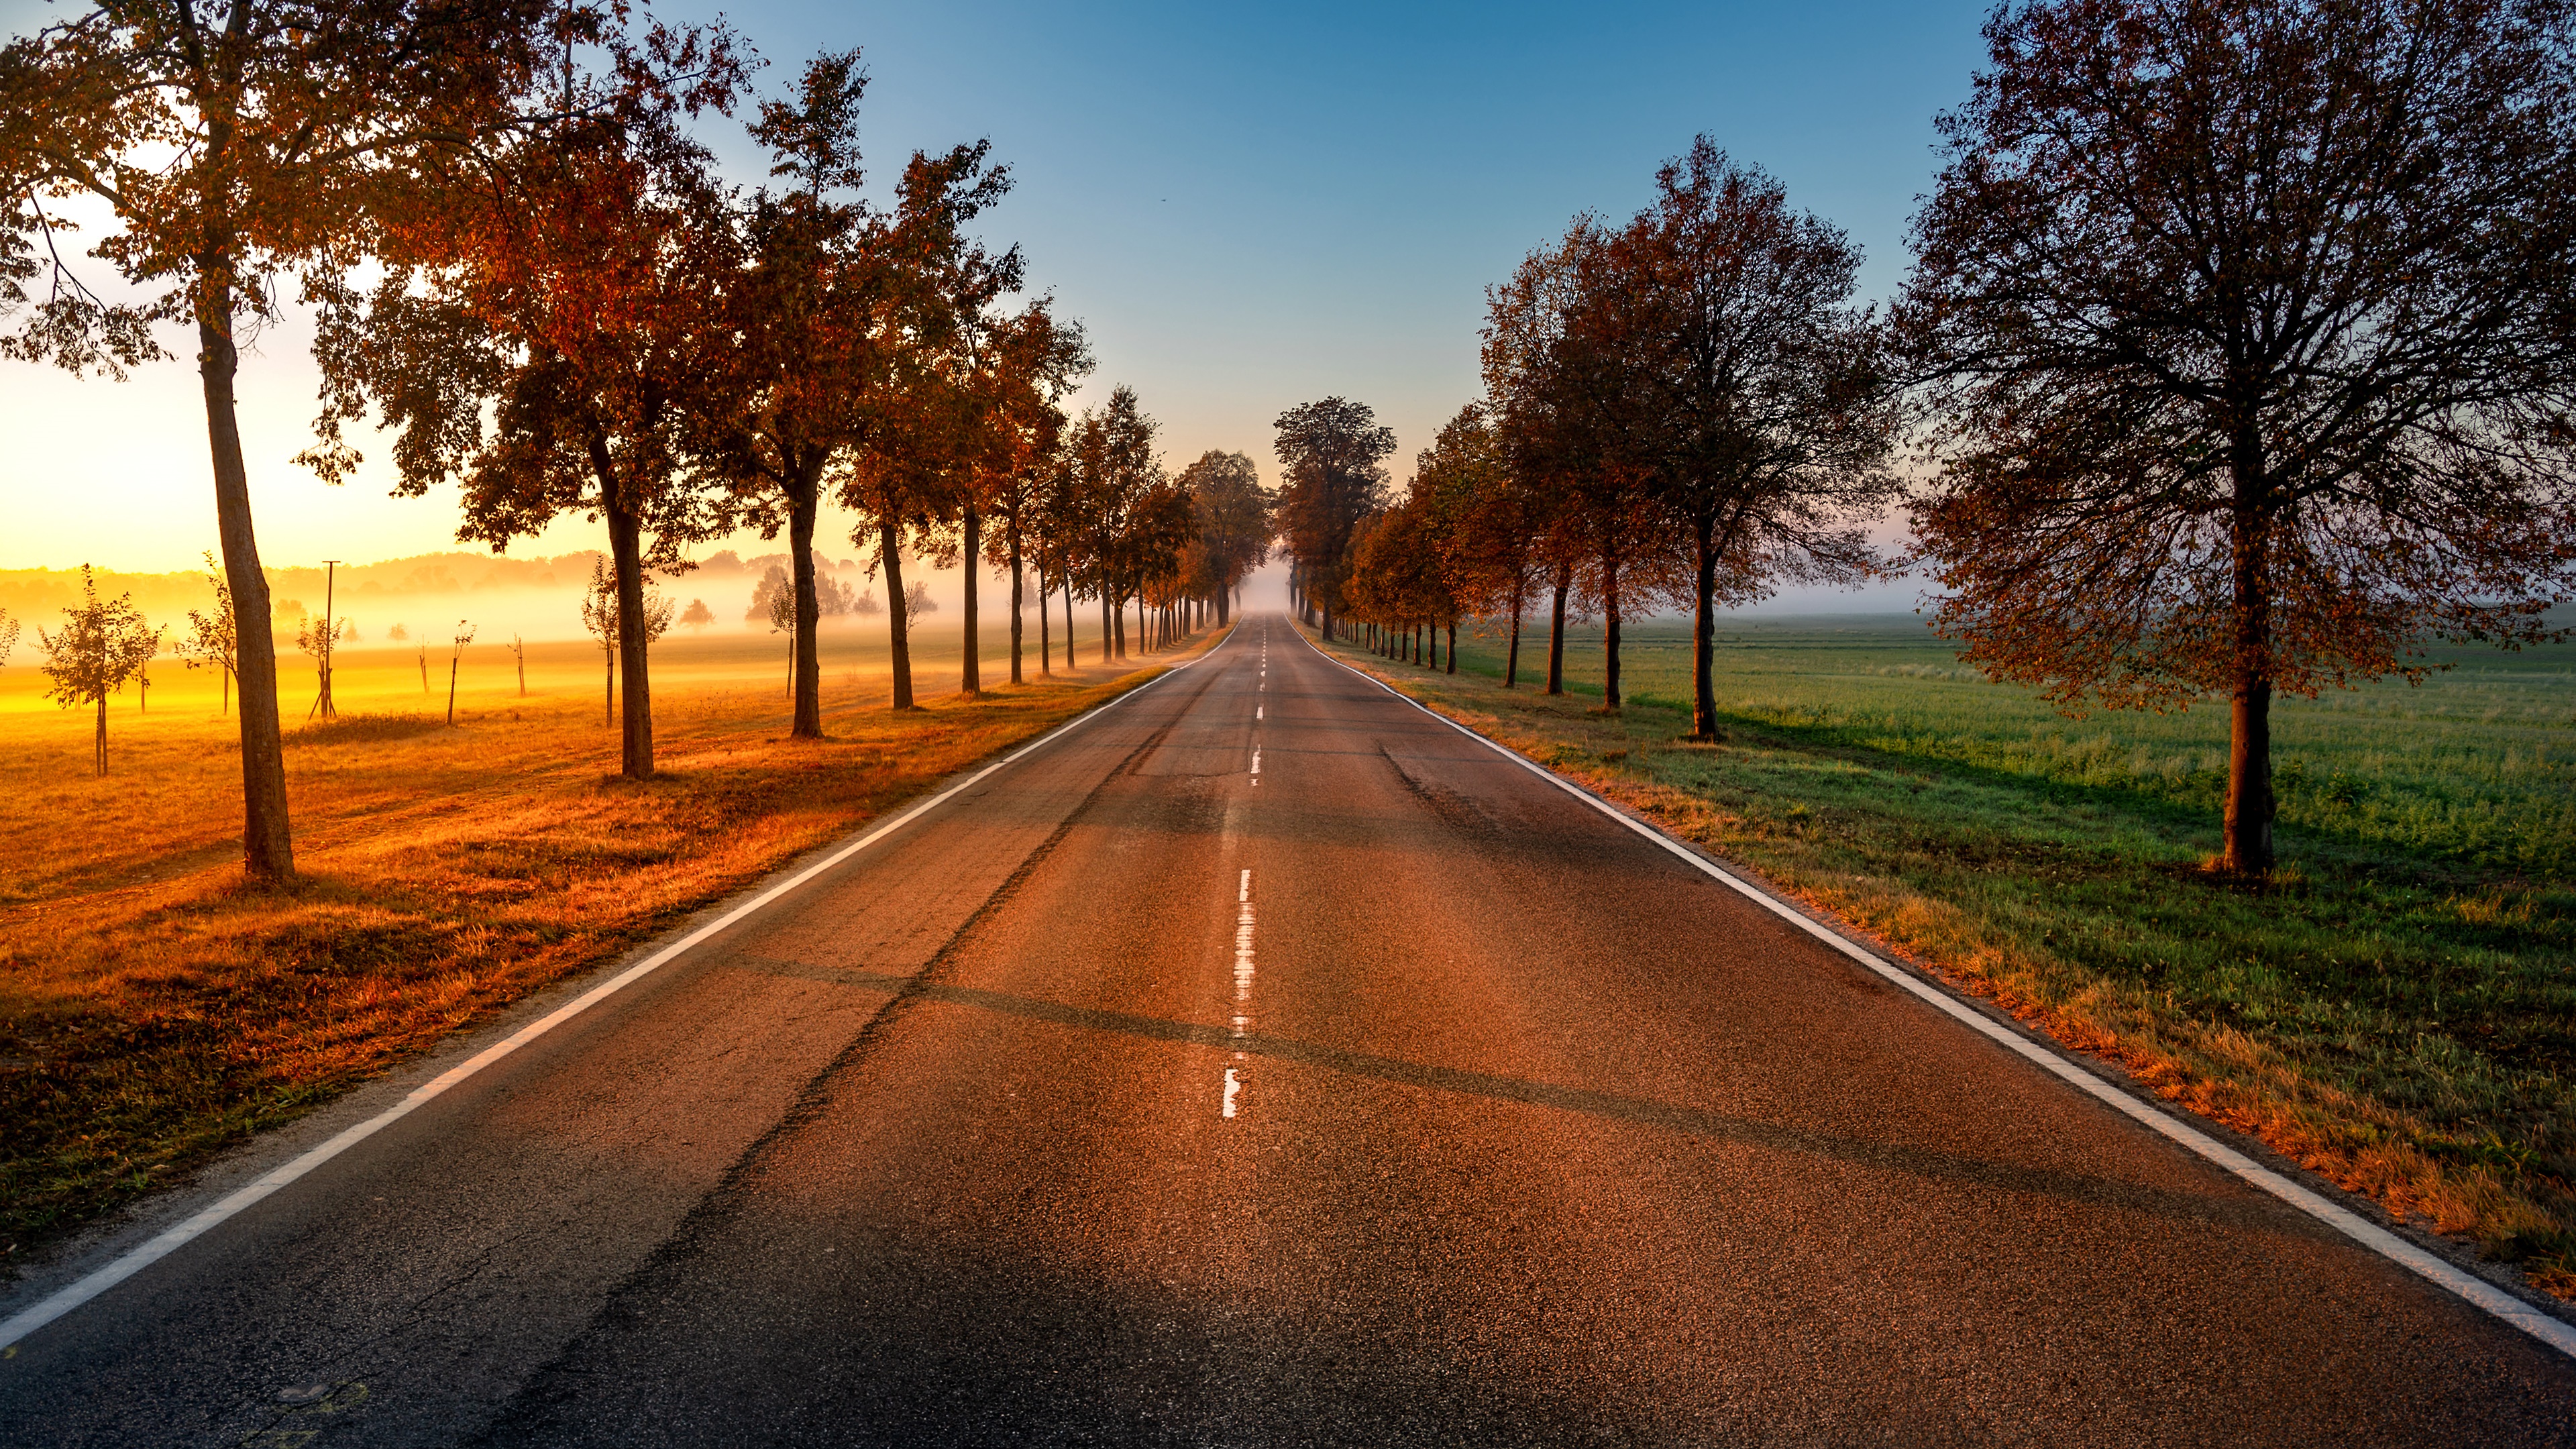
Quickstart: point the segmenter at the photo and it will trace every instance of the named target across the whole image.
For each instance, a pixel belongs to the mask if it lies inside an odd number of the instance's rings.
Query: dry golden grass
[[[658,779],[639,785],[616,776],[617,735],[603,723],[599,655],[576,644],[530,647],[529,695],[520,697],[505,654],[479,647],[455,728],[444,727],[444,661],[426,696],[410,651],[347,651],[339,677],[340,720],[290,732],[287,757],[301,880],[284,891],[249,887],[240,879],[238,749],[209,678],[160,667],[147,714],[121,699],[111,716],[109,777],[89,773],[89,715],[44,705],[28,668],[0,678],[0,1052],[0,1251],[14,1254],[181,1173],[224,1145],[336,1094],[552,980],[607,958],[951,773],[1150,677],[1138,662],[966,697],[933,695],[922,713],[890,715],[883,669],[824,667],[827,740],[788,740],[781,663],[770,639],[667,640],[656,655]],[[924,691],[954,688],[957,642],[952,628],[915,671]]]

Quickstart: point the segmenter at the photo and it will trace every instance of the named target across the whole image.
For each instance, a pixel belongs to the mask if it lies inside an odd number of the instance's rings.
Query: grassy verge
[[[238,875],[238,749],[203,680],[155,688],[150,715],[118,714],[110,741],[115,775],[88,775],[88,719],[27,707],[0,711],[0,857],[12,863],[0,882],[0,1248],[13,1257],[183,1173],[219,1149],[344,1091],[547,983],[611,957],[972,762],[1030,737],[1152,676],[1130,664],[945,700],[900,718],[884,711],[882,681],[827,677],[827,740],[789,741],[777,689],[690,682],[681,657],[656,693],[660,778],[641,784],[621,780],[589,660],[570,648],[526,699],[498,684],[471,698],[455,729],[413,703],[412,660],[389,657],[375,688],[353,669],[340,720],[289,734],[288,763],[303,878],[289,890],[251,889]]]
[[[2282,749],[2292,781],[2280,828],[2289,868],[2275,885],[2249,889],[2202,868],[2218,845],[2214,774],[2225,714],[2067,721],[2018,691],[1973,680],[1915,626],[1814,626],[1738,633],[1720,667],[1726,741],[1689,743],[1687,643],[1672,628],[1644,630],[1628,709],[1598,714],[1598,692],[1546,699],[1528,681],[1506,693],[1491,643],[1471,643],[1455,676],[1338,650],[1407,693],[1762,873],[2077,1048],[2118,1060],[2167,1100],[2262,1138],[2287,1156],[2431,1229],[2466,1236],[2562,1298],[2576,1289],[2576,889],[2566,858],[2576,847],[2575,650],[2474,662],[2415,691],[2385,689],[2283,710]]]

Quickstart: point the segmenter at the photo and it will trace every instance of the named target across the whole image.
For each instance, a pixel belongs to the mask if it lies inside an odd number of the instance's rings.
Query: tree
[[[336,707],[332,687],[336,647],[342,636],[340,628],[326,617],[316,617],[307,620],[298,630],[295,641],[298,649],[313,659],[317,677],[317,696],[308,710],[308,718],[317,714],[324,719],[336,718]]]
[[[20,636],[20,624],[18,620],[8,617],[6,609],[0,609],[0,666],[5,666],[9,654],[13,651]]]
[[[48,658],[42,669],[52,682],[45,695],[67,709],[88,703],[95,706],[94,762],[97,775],[107,775],[107,700],[140,674],[159,648],[163,630],[148,625],[126,593],[111,601],[99,598],[89,564],[83,564],[83,604],[63,609],[67,621],[59,633],[38,632]]]
[[[1286,547],[1300,566],[1306,596],[1320,607],[1320,630],[1330,639],[1341,586],[1349,567],[1353,531],[1361,519],[1384,508],[1389,480],[1381,461],[1397,446],[1392,430],[1378,425],[1370,407],[1335,396],[1291,409],[1276,419],[1276,451],[1283,468],[1277,514]]]
[[[1516,686],[1523,620],[1531,590],[1541,576],[1540,543],[1547,531],[1552,498],[1529,485],[1512,465],[1487,405],[1470,403],[1446,425],[1417,463],[1417,478],[1429,475],[1428,485],[1448,500],[1453,516],[1448,535],[1449,584],[1465,610],[1485,616],[1509,616],[1504,688]]]
[[[211,614],[198,610],[189,610],[189,631],[177,640],[175,647],[189,669],[206,667],[218,670],[221,687],[222,712],[228,714],[232,680],[237,672],[239,648],[237,617],[227,580],[217,568],[210,550],[205,556],[208,568],[207,580],[215,595],[215,608]],[[396,624],[393,638],[401,638],[401,626]]]
[[[724,288],[729,344],[720,350],[722,387],[689,424],[694,450],[732,487],[737,512],[773,539],[783,525],[789,537],[792,737],[822,736],[817,632],[823,612],[814,569],[814,535],[827,472],[839,453],[865,444],[886,419],[889,388],[899,383],[906,339],[900,310],[908,295],[892,238],[854,195],[864,176],[856,122],[867,80],[856,50],[819,55],[807,65],[793,99],[765,102],[751,132],[771,152],[771,176],[787,183],[781,191],[758,190],[739,215],[740,257]],[[765,596],[754,600],[755,616],[766,608]]]
[[[237,609],[246,872],[280,880],[294,873],[266,584],[256,545],[233,389],[243,331],[279,317],[279,272],[329,276],[354,261],[354,220],[366,205],[394,193],[421,152],[509,124],[531,78],[553,53],[544,19],[554,7],[531,0],[297,0],[149,0],[100,7],[12,40],[0,54],[0,190],[9,198],[0,251],[0,309],[24,304],[38,237],[55,285],[0,353],[121,376],[120,367],[165,355],[151,332],[161,322],[193,326],[206,415],[223,564]],[[67,228],[48,203],[80,194],[104,200],[119,227],[90,252],[147,293],[138,303],[108,302],[71,273],[58,240]]]
[[[729,108],[745,67],[724,30],[655,30],[638,43],[611,29],[598,34],[606,64],[596,74],[577,68],[568,42],[559,79],[562,120],[457,157],[439,157],[443,204],[377,217],[374,238],[385,274],[370,294],[325,290],[316,353],[326,375],[319,446],[305,457],[328,477],[344,476],[358,459],[339,433],[373,401],[396,430],[397,493],[416,497],[449,478],[461,483],[465,516],[458,537],[503,549],[569,511],[605,523],[621,618],[644,612],[647,569],[685,570],[685,546],[718,530],[724,519],[685,446],[684,425],[720,388],[721,287],[734,259],[724,197],[707,152],[682,129],[688,115]],[[647,635],[623,632],[622,773],[638,780],[654,773]]]
[[[979,413],[973,391],[975,319],[1020,285],[1024,267],[1018,251],[992,254],[968,238],[963,228],[1008,192],[1009,169],[989,164],[989,143],[978,142],[936,157],[916,151],[899,186],[897,213],[884,241],[904,283],[890,323],[899,342],[888,351],[894,362],[867,440],[835,458],[837,501],[866,520],[852,541],[875,544],[875,566],[887,576],[889,599],[909,599],[901,569],[906,541],[933,555],[950,548],[949,532],[965,505],[978,448]],[[908,608],[889,609],[893,709],[913,709]]]
[[[463,647],[472,641],[476,629],[468,622],[460,619],[452,639],[451,670],[451,684],[448,702],[446,723],[449,728],[454,726],[455,700],[458,672]]]
[[[714,622],[714,615],[702,599],[692,598],[687,607],[681,614],[678,621],[681,625],[700,633]]]
[[[1861,256],[1843,233],[1810,213],[1792,213],[1780,184],[1757,169],[1737,166],[1704,136],[1658,172],[1656,203],[1586,253],[1565,331],[1575,347],[1619,363],[1586,369],[1618,384],[1594,398],[1612,453],[1689,540],[1694,619],[1694,735],[1717,737],[1712,667],[1716,608],[1763,595],[1777,577],[1841,583],[1874,577],[1883,567],[1861,529],[1898,497],[1899,485],[1885,465],[1896,434],[1895,384],[1870,313],[1852,306]]]
[[[608,571],[604,559],[594,555],[592,572],[581,602],[581,618],[586,631],[596,639],[603,652],[605,672],[603,724],[615,724],[615,679],[619,636],[619,593],[616,580]],[[421,656],[425,682],[425,641]]]
[[[1186,534],[1186,501],[1181,502],[1177,529],[1165,495],[1176,497],[1153,446],[1159,426],[1142,408],[1133,389],[1121,383],[1101,406],[1084,411],[1071,438],[1063,483],[1069,599],[1075,574],[1085,579],[1102,606],[1102,663],[1126,656],[1124,605]]]
[[[784,597],[789,600],[787,617],[792,623],[796,615],[795,589],[787,570],[774,564],[767,568],[756,586],[744,618],[746,623],[766,623],[778,617],[775,606],[777,598]]]
[[[605,672],[604,723],[617,724],[616,677],[619,665],[665,635],[674,621],[675,604],[648,585],[644,591],[638,613],[645,627],[634,635],[635,648],[630,651],[620,581],[601,557],[594,555],[593,570],[581,603],[581,615],[586,630],[597,640],[603,651]],[[781,600],[787,595],[773,595],[773,618]],[[521,690],[524,694],[524,661],[522,656]]]
[[[975,568],[980,520],[988,515],[1002,526],[994,537],[981,541],[982,560],[1005,568],[1011,580],[1010,681],[1023,683],[1023,603],[1032,529],[1038,525],[1050,464],[1060,446],[1066,419],[1060,404],[1074,383],[1093,368],[1093,361],[1079,324],[1054,317],[1051,300],[1040,298],[1015,316],[979,324],[975,379],[982,415],[981,445],[976,454],[960,552],[967,566],[968,642],[964,681],[970,693],[981,686],[975,671]]]
[[[1216,604],[1216,623],[1222,628],[1229,620],[1232,593],[1244,577],[1267,562],[1271,537],[1271,499],[1260,483],[1257,468],[1246,454],[1211,449],[1182,471],[1176,480],[1192,497],[1206,577],[1201,580]]]
[[[1967,105],[1942,119],[1947,164],[1913,224],[1919,257],[1896,316],[1924,378],[1928,444],[1941,472],[1916,512],[1920,549],[1947,590],[1935,620],[1989,676],[2035,685],[2064,706],[2181,708],[2210,693],[2231,701],[2225,866],[2252,873],[2271,866],[2270,703],[2385,675],[2421,678],[2426,638],[2524,642],[2548,636],[2540,611],[2576,586],[2576,521],[2569,484],[2576,397],[2576,219],[2565,6],[2497,0],[2442,5],[2071,0],[1998,11],[1984,30],[1990,58]]]
[[[1595,557],[1593,508],[1621,500],[1584,485],[1602,470],[1603,440],[1595,401],[1616,391],[1580,375],[1587,355],[1567,345],[1566,321],[1574,312],[1584,258],[1599,247],[1599,228],[1589,217],[1576,219],[1558,245],[1533,250],[1505,283],[1487,289],[1488,320],[1483,332],[1482,365],[1492,415],[1508,464],[1524,486],[1549,503],[1536,547],[1552,588],[1550,639],[1545,694],[1562,695],[1564,647],[1569,616],[1583,607],[1576,590],[1586,562]],[[1607,662],[1614,678],[1617,664],[1615,647]]]

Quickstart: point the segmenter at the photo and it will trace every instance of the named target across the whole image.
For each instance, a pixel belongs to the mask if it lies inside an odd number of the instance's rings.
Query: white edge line
[[[1335,657],[1308,638],[1318,655],[1556,786],[1937,1009],[2179,1145],[2571,1357],[2576,1357],[2576,1327],[2400,1238],[2166,1112],[2123,1091],[2064,1056],[1989,1019],[1918,976],[1879,957],[1726,870],[1668,834],[1497,741],[1416,701],[1366,672]]]
[[[348,1128],[1,1323],[0,1349],[5,1349],[102,1294],[206,1232],[304,1176],[524,1046],[855,855],[972,786],[1211,655],[1225,640],[1195,658],[1168,667],[1165,673],[1088,710],[872,830],[800,872],[587,991],[570,1002],[420,1086],[384,1112]]]

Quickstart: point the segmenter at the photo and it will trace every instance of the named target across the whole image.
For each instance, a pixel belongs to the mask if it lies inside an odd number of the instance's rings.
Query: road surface
[[[906,1445],[2565,1444],[2576,1438],[2576,1363],[2209,1166],[1830,951],[1565,793],[1327,660],[1277,618],[1253,619],[1213,653],[986,779],[24,1340],[0,1365],[0,1443],[16,1445]]]

